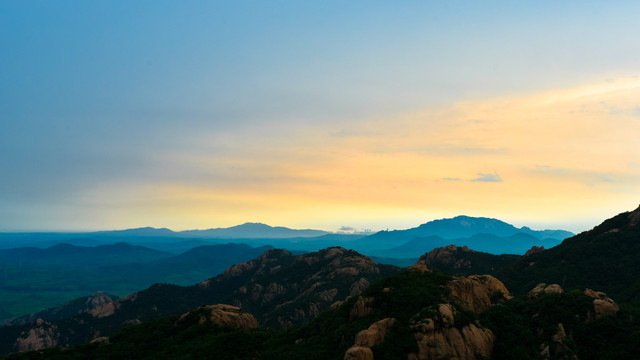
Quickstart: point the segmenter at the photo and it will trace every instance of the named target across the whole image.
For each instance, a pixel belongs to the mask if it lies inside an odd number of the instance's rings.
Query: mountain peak
[[[632,226],[634,226],[640,223],[640,205],[639,207],[634,210],[635,211],[630,212],[628,217],[629,217],[631,227]]]

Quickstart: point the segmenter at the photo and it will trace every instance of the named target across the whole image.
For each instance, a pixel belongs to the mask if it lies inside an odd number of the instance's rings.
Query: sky
[[[618,213],[635,209],[640,203],[640,27],[640,3],[628,1],[303,1],[72,1],[0,0],[0,231],[89,231],[152,226],[183,230],[233,226],[246,222],[334,231],[344,227],[377,230],[410,228],[434,219],[463,215],[490,217],[535,229],[560,228],[577,232],[587,230]]]

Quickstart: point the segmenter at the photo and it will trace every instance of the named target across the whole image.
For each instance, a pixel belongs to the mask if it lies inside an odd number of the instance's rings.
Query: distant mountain
[[[140,246],[136,246],[125,243],[118,243],[111,245],[103,245],[91,247],[66,244],[60,244],[43,249],[32,247],[26,247],[0,250],[0,263],[2,266],[18,264],[25,266],[55,265],[69,267],[93,267],[131,263],[143,263],[161,259],[173,256],[172,254]]]
[[[260,223],[243,223],[245,224],[224,228],[218,228],[203,230],[190,230],[178,232],[179,236],[185,237],[204,238],[222,238],[226,239],[247,238],[283,238],[306,237],[313,237],[325,235],[330,233],[325,231],[306,229],[298,230],[279,226],[275,227]]]
[[[248,222],[240,225],[224,228],[213,228],[202,230],[195,230],[175,231],[165,228],[159,228],[147,227],[131,229],[110,231],[102,231],[88,234],[92,236],[111,237],[129,237],[134,236],[157,237],[205,238],[228,239],[243,239],[260,238],[264,239],[281,238],[308,237],[314,237],[329,234],[329,232],[319,230],[301,229],[301,230],[278,226],[274,227],[261,223],[254,223]]]
[[[522,254],[533,245],[551,247],[558,244],[565,238],[574,234],[563,230],[550,230],[534,231],[527,227],[519,228],[499,220],[489,218],[462,216],[458,216],[454,218],[435,220],[407,230],[382,231],[360,240],[353,247],[369,254],[379,256],[396,256],[405,257],[412,255],[422,254],[435,248],[453,244],[460,246],[468,246],[476,250],[497,254],[508,253]]]
[[[274,227],[260,223],[245,223],[240,225],[224,228],[215,228],[204,230],[173,231],[166,228],[145,227],[132,229],[91,232],[63,233],[0,233],[0,249],[4,249],[29,246],[34,247],[47,247],[61,243],[92,246],[117,242],[125,242],[140,245],[155,244],[154,248],[160,248],[171,250],[177,238],[191,242],[207,239],[282,239],[319,237],[325,235],[340,235],[320,230],[304,229],[292,229],[278,226]],[[362,237],[362,235],[341,235],[346,237]],[[187,248],[177,245],[177,249],[183,251]],[[203,242],[197,245],[205,245]]]
[[[126,264],[101,268],[100,274],[96,274],[96,280],[104,284],[102,288],[110,289],[115,286],[114,282],[121,281],[126,274],[140,286],[136,288],[129,287],[132,291],[147,287],[154,283],[166,283],[184,286],[199,282],[224,272],[229,266],[247,261],[257,257],[266,251],[272,248],[271,246],[253,247],[243,244],[228,243],[228,244],[198,246],[178,255],[142,264]]]
[[[90,234],[98,236],[113,236],[117,237],[126,236],[141,236],[164,237],[170,237],[175,236],[178,234],[170,229],[164,228],[142,227],[140,228],[129,229],[121,230],[101,231],[90,233]]]
[[[640,207],[634,211],[622,213],[605,221],[593,229],[564,240],[561,244],[548,250],[530,255],[495,275],[503,280],[512,291],[521,292],[527,291],[540,282],[556,283],[565,288],[595,288],[600,289],[619,302],[634,302],[640,306],[640,247]]]

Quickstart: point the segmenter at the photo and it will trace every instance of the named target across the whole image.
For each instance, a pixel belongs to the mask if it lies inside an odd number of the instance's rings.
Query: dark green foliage
[[[563,288],[590,288],[602,291],[619,303],[640,304],[640,234],[640,225],[630,225],[630,213],[623,213],[608,220],[591,230],[565,240],[562,244],[543,252],[524,257],[515,264],[497,273],[497,277],[503,281],[509,290],[515,293],[525,293],[531,290],[540,282],[560,284]]]
[[[453,255],[454,261],[446,262],[430,261],[426,264],[429,269],[436,269],[451,274],[467,276],[477,274],[484,274],[493,275],[502,270],[516,263],[523,256],[517,255],[512,255],[508,254],[496,255],[478,251],[469,250],[461,247],[457,247]]]
[[[422,308],[437,304],[444,294],[443,285],[452,278],[450,275],[437,271],[422,273],[418,271],[403,271],[394,276],[383,279],[371,285],[361,296],[375,298],[375,307],[378,315],[382,317],[391,315],[400,321],[408,321],[410,317],[419,312]]]
[[[279,327],[279,317],[283,317],[298,326],[308,322],[315,316],[311,311],[326,310],[331,304],[333,300],[321,299],[318,294],[324,291],[335,291],[335,299],[344,299],[349,295],[351,286],[363,278],[370,282],[397,272],[398,268],[388,265],[379,265],[354,251],[339,248],[335,248],[297,257],[284,250],[274,249],[259,258],[252,260],[235,271],[210,279],[206,285],[197,285],[186,287],[167,284],[156,284],[145,290],[141,291],[132,299],[123,301],[115,313],[107,317],[95,318],[86,314],[54,322],[62,334],[61,339],[63,344],[79,344],[89,341],[97,331],[107,337],[132,319],[147,321],[165,316],[183,314],[192,309],[205,305],[224,303],[229,304],[240,304],[243,310],[256,315],[261,325],[267,327]],[[0,337],[0,354],[13,351],[16,335],[25,330],[24,326],[0,329],[6,333],[7,337]],[[274,285],[278,290],[267,295],[267,291],[250,292],[253,285],[262,290]],[[298,310],[307,310],[308,317],[294,317]],[[241,287],[249,289],[249,293],[237,290]],[[315,309],[308,310],[309,303],[314,303]],[[341,271],[345,266],[355,271]]]
[[[180,321],[174,316],[148,321],[142,324],[122,329],[112,336],[109,343],[92,344],[74,347],[67,350],[56,349],[12,355],[8,359],[200,359],[208,358],[223,359],[249,359],[259,355],[259,359],[274,360],[298,360],[302,358],[312,360],[342,359],[346,350],[353,345],[356,334],[376,321],[389,317],[395,317],[397,321],[388,334],[384,343],[372,349],[377,359],[391,359],[406,358],[407,354],[418,349],[408,324],[410,317],[424,308],[433,307],[443,300],[444,292],[443,286],[451,277],[441,272],[428,272],[405,271],[376,282],[362,295],[376,298],[377,310],[372,314],[362,318],[350,318],[350,312],[358,298],[350,298],[340,308],[321,313],[311,324],[290,330],[266,330],[262,329],[240,330],[224,329],[207,324],[199,324],[197,320],[204,309],[197,309]]]
[[[587,315],[592,309],[592,299],[578,291],[556,294],[546,294],[534,300],[528,300],[522,295],[503,304],[491,308],[483,313],[480,318],[482,324],[492,330],[497,338],[494,348],[493,359],[541,359],[541,345],[551,344],[551,358],[561,358],[561,354],[553,354],[556,348],[552,343],[552,336],[558,332],[558,324],[562,324],[567,335],[564,343],[568,352],[576,355],[581,359],[629,359],[640,350],[640,322],[627,314],[602,318],[598,321],[588,322]]]

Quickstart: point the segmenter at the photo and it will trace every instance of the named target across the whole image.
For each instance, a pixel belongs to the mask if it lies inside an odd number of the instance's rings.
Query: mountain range
[[[1,351],[31,350],[95,340],[92,344],[61,350],[55,349],[15,356],[11,358],[111,358],[116,357],[149,358],[203,357],[214,352],[217,358],[310,359],[419,359],[442,358],[475,359],[611,359],[632,358],[640,352],[640,311],[636,310],[640,225],[640,209],[617,215],[591,230],[569,238],[551,249],[533,248],[524,255],[497,255],[453,245],[428,251],[408,270],[379,264],[354,251],[335,247],[297,256],[283,250],[271,249],[254,259],[231,266],[221,275],[189,287],[159,284],[122,298],[98,295],[71,303],[62,308],[38,314],[21,324],[0,328]],[[502,233],[504,237],[521,235]],[[487,275],[463,275],[482,272]]]
[[[267,245],[293,250],[313,251],[332,246],[340,246],[357,250],[368,255],[383,257],[404,257],[417,258],[417,254],[423,253],[435,248],[452,244],[461,246],[466,245],[475,249],[497,254],[504,253],[522,254],[533,246],[551,247],[574,234],[563,230],[546,230],[536,231],[526,227],[518,228],[497,219],[462,216],[431,221],[417,227],[405,230],[381,231],[367,236],[360,234],[338,234],[317,230],[298,230],[281,227],[273,227],[259,223],[248,223],[227,228],[219,228],[204,230],[191,230],[175,232],[165,228],[144,228],[86,233],[0,233],[0,248],[7,248],[28,245],[34,247],[48,247],[62,242],[75,245],[93,246],[118,242],[124,242],[170,252],[182,252],[199,245],[208,245],[226,243],[229,239],[255,247]]]

